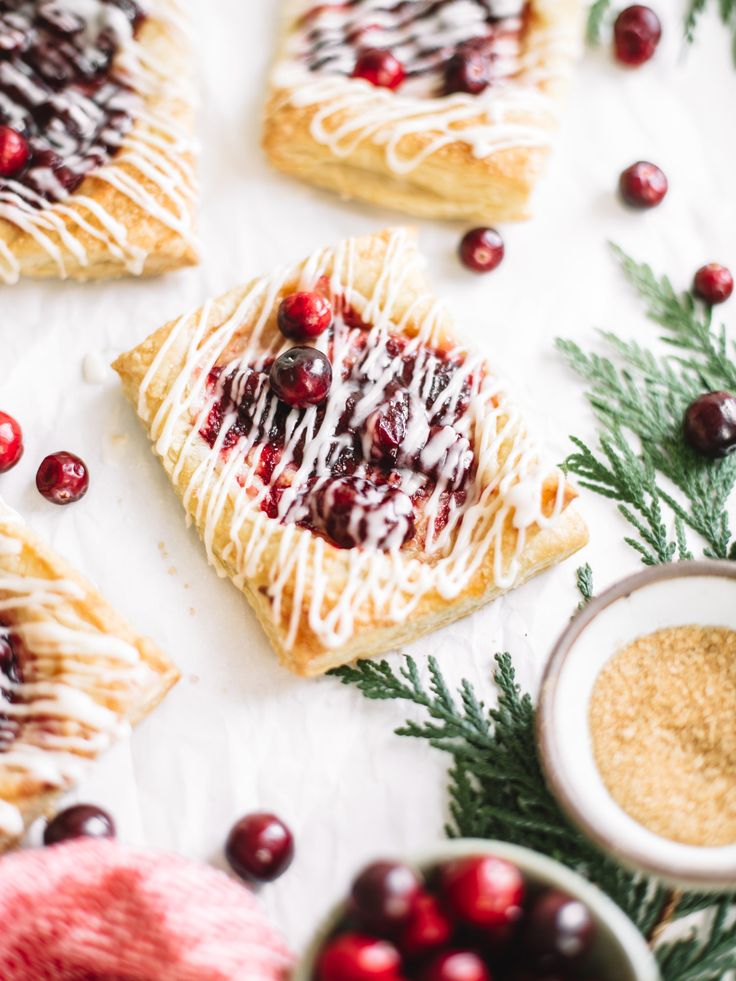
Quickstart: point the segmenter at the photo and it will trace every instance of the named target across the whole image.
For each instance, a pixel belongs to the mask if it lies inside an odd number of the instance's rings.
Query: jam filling
[[[306,60],[310,71],[351,75],[361,52],[370,49],[388,51],[403,64],[407,86],[413,79],[428,81],[432,94],[438,95],[456,91],[476,92],[517,73],[527,4],[522,0],[389,0],[379,6],[372,0],[348,0],[342,3],[316,4],[304,17],[303,25],[306,37]],[[475,77],[482,72],[482,84],[464,80],[468,67]]]
[[[273,356],[243,366],[240,362],[213,369],[208,378],[209,413],[200,434],[223,454],[243,453],[247,468],[257,479],[245,481],[247,492],[271,518],[305,527],[341,548],[370,547],[384,550],[408,544],[426,548],[457,521],[467,500],[475,468],[468,409],[477,380],[461,356],[428,347],[399,335],[368,329],[338,300],[332,299],[336,319],[327,334],[327,352],[336,375],[327,401],[313,409],[294,409],[277,399],[268,382]]]
[[[17,735],[18,729],[18,722],[3,712],[3,703],[9,703],[15,700],[14,686],[20,684],[22,680],[20,661],[20,641],[9,628],[0,623],[0,753],[7,751]]]
[[[12,177],[0,178],[0,205],[9,195],[20,196],[29,207],[43,207],[47,202],[60,202],[77,189],[88,172],[103,165],[116,153],[131,128],[138,98],[114,60],[123,45],[135,34],[145,17],[135,0],[0,0],[0,125],[12,128],[27,140],[30,153],[26,166]]]

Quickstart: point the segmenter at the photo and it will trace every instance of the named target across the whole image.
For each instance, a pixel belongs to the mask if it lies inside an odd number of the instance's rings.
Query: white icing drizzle
[[[82,778],[90,760],[131,729],[125,718],[133,702],[152,680],[152,673],[134,646],[101,631],[78,615],[70,604],[83,598],[84,592],[76,582],[60,579],[37,579],[16,574],[3,567],[2,556],[18,556],[23,549],[18,534],[24,527],[21,518],[0,500],[0,637],[10,636],[20,646],[22,682],[13,681],[0,673],[0,687],[13,701],[0,697],[0,746],[0,786],[27,779],[42,784],[46,790],[64,790]],[[22,833],[23,823],[19,809],[11,802],[0,799],[0,833],[13,836]],[[100,703],[99,698],[109,699],[111,707]]]
[[[310,125],[312,137],[339,158],[349,157],[364,140],[384,148],[386,163],[398,175],[409,174],[433,153],[454,142],[464,142],[478,160],[515,147],[544,147],[550,143],[550,131],[558,113],[554,98],[545,93],[545,85],[568,77],[571,63],[579,54],[580,40],[574,22],[568,29],[535,28],[533,44],[511,37],[499,50],[500,59],[494,62],[497,80],[478,96],[461,93],[436,97],[436,80],[430,75],[409,80],[394,92],[348,77],[355,62],[356,48],[344,42],[325,71],[310,71],[305,58],[305,29],[297,26],[289,36],[284,57],[273,70],[272,81],[280,100],[297,108],[315,108]],[[487,32],[487,24],[481,23],[479,6],[466,0],[453,0],[431,17],[417,21],[412,34],[381,31],[383,48],[391,40],[398,46],[393,53],[401,59],[403,48],[421,38],[423,48],[449,47]],[[321,26],[367,23],[390,24],[397,14],[386,10],[387,0],[365,0],[356,7],[343,9],[340,0],[327,0],[316,20]],[[517,19],[526,4],[517,0],[507,0],[494,6],[494,15]],[[317,5],[315,0],[296,0],[292,6],[292,23],[297,25],[303,16]],[[407,139],[418,134],[427,136],[410,152]],[[361,42],[368,46],[371,31]]]
[[[125,78],[132,91],[122,90],[108,105],[125,110],[133,120],[133,129],[125,136],[120,150],[103,165],[90,171],[92,177],[113,187],[153,219],[179,235],[195,249],[198,241],[193,225],[192,202],[196,196],[196,176],[184,157],[194,152],[194,140],[168,113],[171,99],[192,104],[193,95],[189,81],[171,72],[171,68],[157,61],[133,35],[129,21],[119,9],[100,0],[55,0],[55,8],[83,18],[88,35],[96,35],[103,26],[113,32],[119,47],[114,70]],[[0,190],[0,218],[32,236],[55,264],[60,279],[68,276],[65,248],[84,269],[91,261],[80,234],[89,235],[132,275],[142,274],[149,252],[131,241],[126,227],[96,201],[80,191],[59,195],[64,199],[52,204],[18,181],[7,181],[5,190]],[[160,21],[166,30],[185,36],[187,20],[178,0],[147,0],[143,5],[147,17]],[[21,262],[9,244],[0,239],[0,280],[13,285],[21,276]],[[76,96],[65,108],[82,123],[86,113],[98,111],[92,102]],[[150,109],[143,101],[148,96],[159,96],[164,104]],[[32,81],[16,71],[13,78],[27,90]],[[49,169],[48,180],[53,190],[59,190],[54,173]],[[12,126],[12,103],[0,108],[6,109]],[[13,70],[11,65],[0,63],[0,72]]]
[[[398,323],[389,319],[405,286],[405,275],[414,273],[419,258],[411,236],[400,228],[391,233],[374,296],[361,296],[356,284],[356,239],[317,254],[304,265],[255,282],[243,297],[234,313],[206,337],[211,305],[205,305],[198,315],[182,317],[173,327],[140,384],[138,412],[149,427],[155,447],[201,533],[211,564],[241,587],[250,579],[266,577],[274,622],[286,629],[286,647],[292,646],[304,619],[324,648],[341,646],[368,616],[392,622],[404,621],[425,595],[434,592],[447,601],[457,597],[489,554],[493,554],[493,578],[500,588],[510,587],[520,575],[519,561],[530,527],[553,524],[563,510],[565,481],[555,467],[545,465],[503,383],[488,368],[482,357],[455,350],[465,358],[441,397],[451,409],[464,382],[470,380],[470,404],[456,426],[472,445],[477,465],[464,502],[456,502],[447,524],[432,532],[442,493],[451,484],[440,475],[434,493],[422,508],[427,530],[422,554],[395,546],[382,551],[371,546],[372,531],[365,546],[339,552],[318,536],[288,521],[291,501],[287,491],[278,506],[286,524],[268,516],[259,506],[268,490],[255,472],[262,447],[254,446],[256,427],[223,454],[224,437],[237,416],[226,418],[211,449],[201,434],[217,396],[206,385],[215,365],[237,370],[277,355],[290,346],[274,327],[274,312],[280,292],[298,276],[300,289],[310,289],[326,275],[333,296],[342,296],[372,328],[369,340],[373,352],[384,352],[388,334],[402,334],[407,324],[417,320],[420,329],[405,351],[440,347],[444,309],[430,295],[419,298]],[[285,454],[277,467],[294,469],[295,488],[314,470],[324,468],[335,430],[328,424],[315,431],[315,409],[291,411],[287,417]],[[337,329],[332,353],[334,382],[325,410],[325,419],[344,408],[347,394],[338,369],[346,336]],[[372,396],[379,402],[393,371],[377,359],[374,384],[354,411],[367,414]],[[557,480],[557,496],[547,517],[542,512],[542,485],[546,477]],[[154,412],[148,396],[154,382],[168,393]],[[402,470],[401,484],[410,494],[422,476]],[[419,371],[408,385],[417,395],[420,384],[431,384],[431,373]],[[181,371],[172,378],[168,360],[173,350],[184,359]],[[511,530],[517,531],[515,545],[505,561],[501,543]],[[306,435],[304,462],[297,466],[291,449]],[[220,526],[227,514],[228,540],[222,544]],[[245,322],[253,326],[246,340],[240,333]],[[346,577],[337,588],[331,575]],[[426,448],[441,457],[439,446]],[[289,616],[283,599],[290,595]]]

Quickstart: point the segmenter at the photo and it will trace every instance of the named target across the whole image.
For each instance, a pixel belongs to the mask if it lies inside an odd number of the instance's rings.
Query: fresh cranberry
[[[716,263],[710,263],[700,268],[697,272],[694,279],[694,292],[709,305],[716,305],[724,302],[731,296],[734,286],[733,276],[728,268]]]
[[[498,267],[504,257],[505,249],[502,237],[495,229],[479,227],[467,232],[462,239],[459,248],[459,254],[462,262],[469,270],[477,272],[489,272]]]
[[[94,805],[86,805],[80,804],[68,808],[60,812],[46,825],[43,835],[44,845],[54,845],[74,838],[114,838],[116,833],[115,825],[111,816],[104,810]]]
[[[39,466],[36,476],[36,485],[38,490],[45,499],[54,504],[63,505],[73,503],[81,499],[87,492],[89,484],[89,476],[86,466],[82,460],[72,453],[62,451],[46,457]]]
[[[686,411],[684,421],[684,436],[689,445],[698,453],[706,457],[717,458],[726,456],[736,448],[736,396],[723,390],[705,394],[693,401]]]
[[[338,547],[347,548],[362,546],[384,549],[400,547],[412,537],[415,531],[413,505],[410,498],[399,489],[384,484],[380,485],[361,477],[343,477],[329,480],[322,484],[312,496],[310,501],[311,517],[315,528],[323,531]]]
[[[377,408],[366,420],[363,440],[365,456],[374,463],[395,464],[407,432],[408,412],[405,402],[393,400]]]
[[[468,925],[492,929],[501,928],[519,919],[525,892],[524,880],[518,869],[507,861],[491,856],[480,856],[461,859],[449,863],[440,870],[442,896],[448,909],[457,919]]]
[[[24,136],[12,128],[2,125],[0,129],[0,178],[11,178],[18,174],[25,166],[29,157],[29,146]]]
[[[9,415],[0,411],[0,473],[6,472],[13,468],[21,459],[24,449],[22,431],[17,421]]]
[[[330,302],[324,297],[319,294],[311,292],[298,292],[287,296],[281,302],[278,312],[278,326],[284,336],[294,341],[307,341],[315,339],[328,329],[332,322],[333,314]]]
[[[230,831],[225,848],[227,860],[235,872],[246,881],[267,882],[273,881],[285,872],[291,864],[294,853],[293,837],[287,826],[275,815],[268,813],[255,813],[246,816],[237,822]]]
[[[487,88],[491,81],[490,60],[486,52],[473,47],[466,47],[450,58],[445,69],[445,83],[444,90],[446,94],[460,93],[479,94]]]
[[[330,941],[320,955],[317,967],[317,981],[397,981],[400,965],[400,956],[395,946],[387,941],[356,933],[345,933]]]
[[[651,8],[643,5],[634,5],[622,11],[617,17],[614,28],[614,46],[616,57],[621,63],[632,66],[638,66],[650,60],[654,54],[661,38],[662,30],[660,20]]]
[[[661,203],[668,191],[668,181],[662,170],[654,164],[640,160],[622,172],[619,182],[620,193],[625,203],[634,208],[641,209],[653,208]]]
[[[401,85],[405,78],[406,74],[404,66],[388,51],[380,49],[368,49],[359,55],[353,73],[353,77],[363,79],[375,86],[395,90]]]
[[[278,398],[293,408],[303,408],[323,403],[328,396],[332,381],[332,367],[327,357],[318,350],[308,347],[294,347],[277,358],[271,368],[270,375],[271,387]]]
[[[550,889],[536,897],[527,913],[523,942],[534,959],[543,967],[554,968],[578,963],[591,949],[596,933],[595,924],[587,907],[580,901],[562,892]]]
[[[398,945],[403,954],[410,958],[421,957],[449,943],[453,930],[452,924],[435,897],[428,893],[421,893],[416,900],[411,915],[399,934]]]
[[[354,881],[351,892],[353,909],[363,926],[380,931],[391,930],[406,921],[413,909],[420,892],[420,881],[416,872],[407,865],[386,861],[378,861],[366,867]]]
[[[491,974],[481,959],[474,951],[459,950],[455,951],[448,951],[436,956],[427,966],[421,974],[421,981],[491,981]]]

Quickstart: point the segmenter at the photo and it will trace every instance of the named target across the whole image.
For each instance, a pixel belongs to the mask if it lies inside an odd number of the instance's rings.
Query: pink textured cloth
[[[0,860],[0,980],[5,981],[274,981],[285,978],[292,960],[288,951],[264,915],[250,891],[217,870],[166,854],[130,849],[112,841],[78,840],[62,845],[16,853]]]

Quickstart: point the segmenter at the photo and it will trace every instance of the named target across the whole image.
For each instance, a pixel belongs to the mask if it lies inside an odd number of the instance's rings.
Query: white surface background
[[[208,569],[202,550],[110,371],[103,384],[91,385],[81,375],[85,354],[126,350],[174,315],[279,263],[296,261],[323,244],[403,220],[400,216],[346,203],[272,173],[259,151],[259,127],[265,77],[275,35],[279,4],[268,0],[219,0],[198,6],[197,34],[202,78],[202,266],[158,281],[85,286],[25,284],[0,292],[0,406],[22,421],[27,453],[18,468],[0,479],[0,491],[51,543],[87,574],[131,621],[168,651],[182,669],[183,680],[128,744],[110,752],[75,797],[101,803],[115,815],[122,838],[217,862],[231,821],[252,809],[274,809],[293,826],[298,854],[288,875],[263,891],[264,902],[297,948],[364,859],[419,851],[443,833],[445,759],[426,747],[391,735],[407,714],[401,703],[371,703],[330,679],[305,683],[280,670],[242,596]],[[696,47],[685,55],[680,41],[682,0],[658,0],[666,35],[654,63],[634,72],[615,67],[606,51],[587,55],[576,81],[558,148],[530,223],[505,229],[507,260],[495,274],[477,278],[460,267],[453,254],[462,227],[418,222],[431,278],[454,307],[461,329],[524,387],[559,460],[568,452],[567,433],[592,436],[592,421],[578,384],[552,349],[557,334],[593,343],[595,325],[650,341],[656,334],[605,249],[610,238],[686,287],[699,264],[714,259],[736,268],[736,79],[725,32],[706,16]],[[488,694],[492,654],[511,649],[525,684],[535,686],[547,653],[576,603],[573,560],[465,621],[415,644],[411,654],[438,654],[449,678],[469,677]],[[583,505],[594,539],[581,558],[593,562],[598,589],[637,567],[636,557],[621,543],[623,526],[612,504],[585,495]],[[91,467],[91,489],[83,503],[60,510],[42,501],[33,484],[35,469],[44,454],[63,448],[79,453]],[[660,208],[644,215],[625,211],[613,195],[620,169],[639,158],[657,161],[670,177],[671,193]],[[736,325],[736,299],[723,309],[727,320]]]

